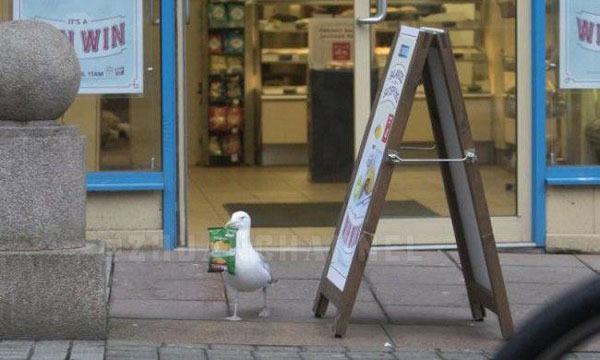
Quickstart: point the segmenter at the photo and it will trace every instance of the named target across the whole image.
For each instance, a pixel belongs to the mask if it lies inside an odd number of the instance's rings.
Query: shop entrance
[[[275,1],[269,0],[235,1],[190,0],[180,4],[180,32],[185,31],[185,50],[180,57],[180,80],[187,82],[187,92],[180,98],[180,117],[185,130],[179,139],[187,141],[185,159],[180,186],[188,188],[181,199],[182,244],[194,247],[207,247],[207,227],[223,225],[234,210],[247,210],[253,218],[254,245],[263,248],[329,247],[341,205],[346,195],[354,153],[370,111],[370,89],[377,87],[379,75],[385,65],[392,39],[399,24],[444,28],[451,35],[497,242],[531,246],[530,222],[530,98],[529,79],[529,4],[490,0],[445,2],[397,1],[388,0],[387,15],[378,24],[358,25],[355,18],[369,16],[378,6],[361,6],[363,0],[349,1]],[[383,217],[378,229],[377,245],[445,246],[454,242],[439,167],[435,164],[416,164],[398,168],[392,180]],[[405,158],[434,158],[435,152],[425,99],[421,90],[415,101],[401,152]],[[339,34],[339,42],[318,35],[329,33]],[[344,28],[352,32],[350,44],[344,41]],[[358,94],[353,105],[352,100],[355,90]]]

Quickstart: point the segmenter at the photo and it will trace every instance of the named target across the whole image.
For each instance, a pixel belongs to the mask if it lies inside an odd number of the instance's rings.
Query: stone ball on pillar
[[[63,34],[52,25],[39,21],[26,20],[0,23],[0,120],[25,122],[30,121],[56,120],[64,114],[74,101],[79,89],[81,80],[81,68],[74,49]]]

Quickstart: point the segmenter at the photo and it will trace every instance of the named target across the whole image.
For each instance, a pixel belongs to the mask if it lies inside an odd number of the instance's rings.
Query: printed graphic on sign
[[[332,54],[333,60],[340,61],[350,61],[351,59],[351,45],[349,42],[345,42],[341,43],[337,42],[332,44]]]
[[[589,89],[600,88],[600,71],[598,67],[600,60],[600,1],[594,0],[561,0],[560,17],[560,87],[566,89]]]
[[[408,52],[405,57],[393,56],[384,82],[383,89],[376,108],[372,124],[368,131],[368,137],[351,190],[352,191],[347,204],[338,236],[327,277],[337,288],[343,292],[352,261],[355,255],[368,210],[371,203],[373,192],[383,160],[387,143],[404,86],[406,73],[412,59],[414,46],[418,35],[419,29],[407,27],[402,27],[400,36],[392,54],[398,54],[403,46]]]
[[[14,19],[32,19],[48,23],[59,29],[73,46],[80,61],[82,72],[82,80],[79,94],[106,94],[143,93],[143,0],[115,0],[93,1],[69,0],[54,1],[42,0],[14,0]]]

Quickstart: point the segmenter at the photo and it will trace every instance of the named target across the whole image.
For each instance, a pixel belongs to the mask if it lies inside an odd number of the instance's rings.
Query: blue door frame
[[[546,35],[546,7],[545,0],[532,0],[532,64],[533,112],[532,116],[533,134],[532,144],[533,148],[532,171],[533,199],[532,204],[533,238],[537,245],[542,247],[546,245],[546,192],[548,186],[600,186],[600,166],[548,166],[546,159]]]
[[[92,192],[109,191],[163,191],[163,214],[164,246],[165,250],[174,250],[177,245],[177,154],[176,92],[176,19],[175,0],[161,0],[161,79],[162,87],[161,91],[162,113],[162,172],[95,172],[87,174],[87,189]]]

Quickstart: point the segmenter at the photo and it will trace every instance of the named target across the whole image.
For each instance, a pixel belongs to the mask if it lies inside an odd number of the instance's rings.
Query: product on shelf
[[[223,52],[223,38],[221,34],[210,34],[208,44],[209,52],[212,54],[222,54]]]
[[[211,80],[210,85],[209,96],[212,101],[218,101],[224,98],[225,91],[225,87],[223,82],[220,80]]]
[[[225,44],[224,49],[226,54],[243,54],[244,50],[244,37],[242,33],[236,32],[230,32],[225,35]]]
[[[241,143],[241,139],[239,133],[237,134],[230,134],[224,137],[222,145],[223,151],[225,155],[231,156],[236,155],[241,153],[242,148]]]
[[[223,26],[227,25],[228,18],[227,17],[227,10],[225,4],[212,4],[212,3],[208,5],[208,11],[209,23],[211,27],[216,27]]]
[[[211,106],[208,108],[209,118],[209,131],[228,131],[227,118],[227,107],[217,106]]]
[[[211,136],[209,140],[208,150],[209,150],[210,155],[217,156],[222,156],[223,154],[223,150],[222,150],[219,138],[216,136]]]
[[[226,93],[227,97],[231,99],[240,99],[242,96],[242,88],[241,79],[239,75],[237,75],[229,78],[227,82],[227,86]]]
[[[244,5],[240,4],[228,4],[228,11],[229,25],[233,27],[239,27],[244,26],[244,18],[245,16]]]
[[[228,70],[227,69],[227,59],[225,56],[219,55],[211,55],[210,60],[210,69],[211,73],[217,73]]]
[[[234,100],[232,105],[229,108],[227,114],[227,125],[229,129],[233,131],[235,130],[240,131],[243,127],[243,110],[240,105],[238,100]]]
[[[229,56],[231,57],[227,57],[227,72],[232,73],[239,73],[243,72],[243,58],[238,56]]]

